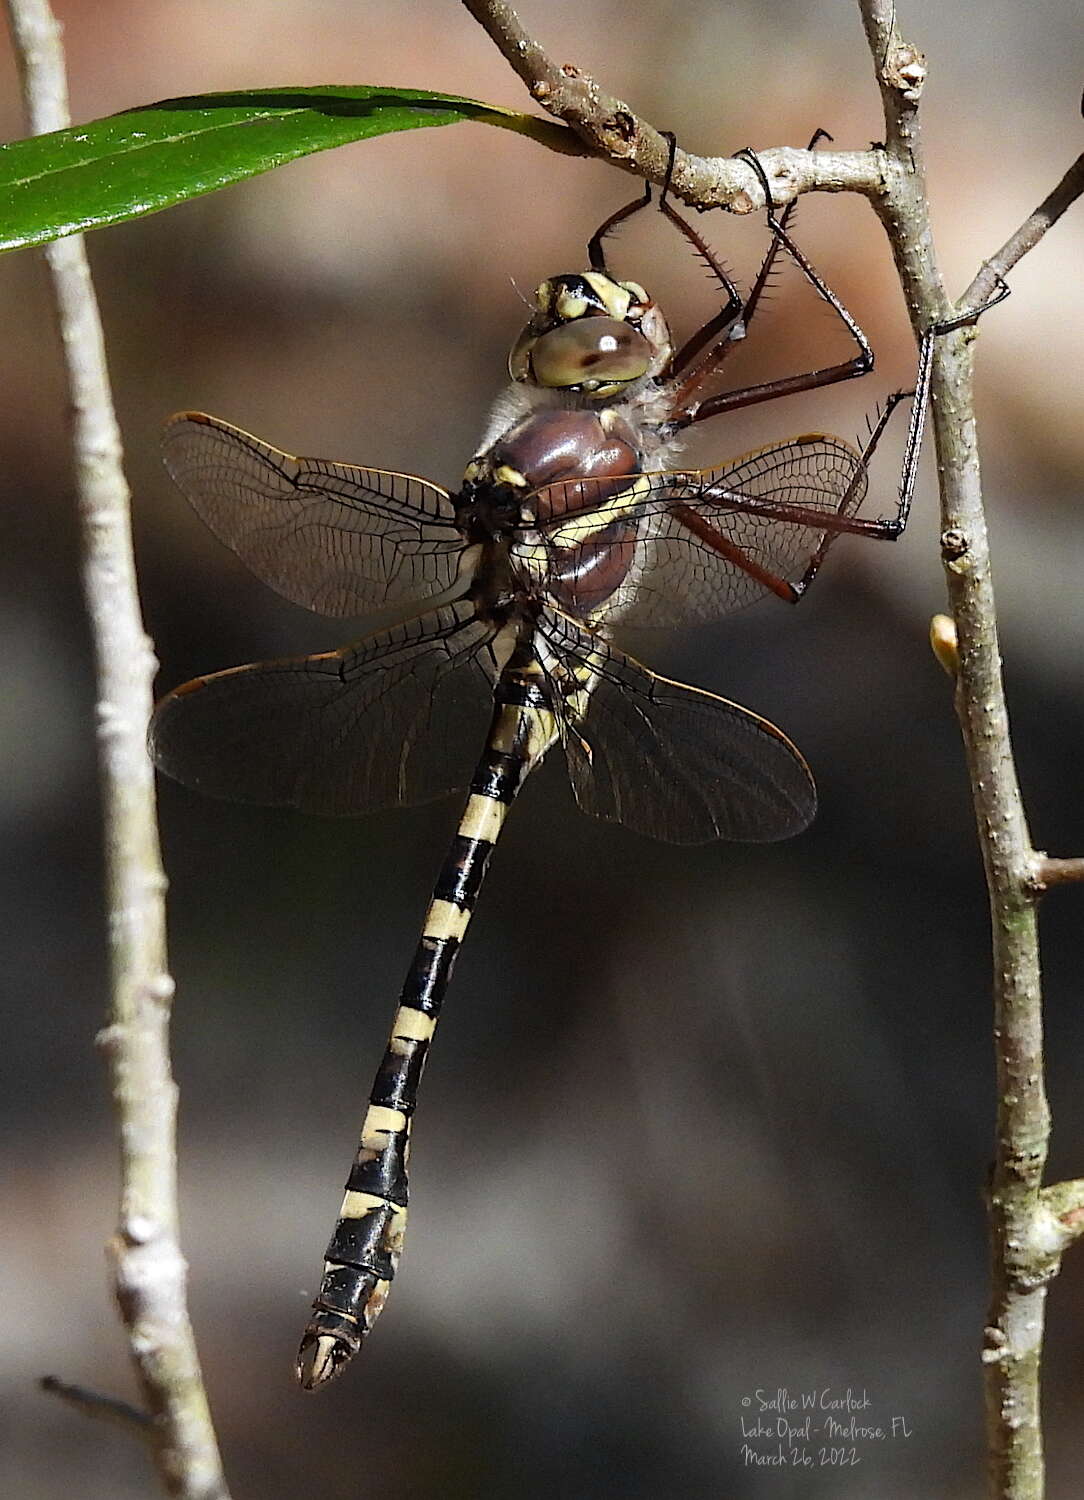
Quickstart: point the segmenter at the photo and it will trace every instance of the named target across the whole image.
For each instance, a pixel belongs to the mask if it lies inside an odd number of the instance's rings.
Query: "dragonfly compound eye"
[[[515,350],[517,377],[547,388],[583,390],[601,397],[615,394],[631,382],[652,373],[653,351],[648,339],[627,323],[609,317],[593,316],[560,325],[525,343]]]

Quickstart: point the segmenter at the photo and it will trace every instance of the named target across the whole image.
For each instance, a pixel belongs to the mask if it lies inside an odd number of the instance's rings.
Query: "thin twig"
[[[175,1144],[176,1088],[169,1069],[168,1024],[173,986],[166,967],[163,875],[158,847],[153,775],[144,744],[156,664],[140,615],[131,539],[128,492],[121,463],[121,444],[110,392],[101,325],[82,239],[73,236],[46,247],[70,391],[75,475],[83,553],[82,576],[96,655],[98,742],[103,793],[112,979],[109,1025],[100,1039],[108,1063],[119,1124],[122,1181],[118,1231],[110,1245],[116,1298],[126,1327],[146,1410],[154,1424],[156,1464],[167,1493],[188,1500],[224,1500],[227,1494],[185,1302],[186,1266],[178,1245]],[[7,0],[30,130],[35,134],[65,128],[70,122],[61,34],[47,0]]]
[[[657,128],[637,115],[628,104],[606,93],[595,80],[571,63],[557,64],[536,39],[529,36],[508,0],[463,0],[463,4],[488,34],[535,99],[546,110],[572,128],[594,154],[639,177],[659,185],[667,180],[669,143]],[[811,151],[782,146],[757,154],[769,180],[775,205],[781,207],[805,191],[854,191],[873,197],[882,192],[883,153],[878,149],[850,152]],[[671,192],[696,208],[724,207],[742,215],[765,205],[758,179],[747,163],[732,157],[701,157],[678,149],[670,182]]]
[[[1041,853],[1037,853],[1033,877],[1033,886],[1040,892],[1053,886],[1084,882],[1084,857],[1066,858],[1053,857]]]
[[[1084,191],[1084,154],[1080,154],[1060,182],[1002,247],[984,263],[960,301],[960,308],[981,306],[992,293],[998,281],[1029,251],[1034,248],[1047,231]]]
[[[65,1382],[54,1376],[45,1376],[40,1379],[39,1386],[42,1391],[56,1396],[79,1410],[88,1417],[117,1424],[133,1432],[143,1440],[153,1443],[155,1439],[153,1420],[147,1413],[120,1399],[106,1396],[83,1387]]]

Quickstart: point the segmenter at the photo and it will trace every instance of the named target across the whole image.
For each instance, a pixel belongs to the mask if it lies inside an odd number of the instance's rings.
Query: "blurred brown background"
[[[894,548],[844,540],[800,611],[771,603],[701,633],[636,643],[654,667],[749,703],[785,726],[817,771],[823,810],[809,835],[776,848],[662,849],[576,814],[556,763],[540,772],[511,821],[450,997],[417,1124],[411,1235],[395,1295],[363,1358],[339,1385],[315,1400],[293,1389],[290,1367],[396,993],[456,810],[453,802],[344,824],[215,804],[163,785],[163,834],[171,878],[184,1221],[195,1321],[235,1497],[442,1497],[973,1499],[981,1494],[979,1342],[986,1294],[981,1186],[993,1121],[985,906],[949,689],[924,640],[943,597],[929,454],[911,532]],[[205,532],[160,469],[157,432],[171,410],[202,406],[293,450],[417,471],[453,485],[476,440],[523,312],[520,297],[546,273],[579,267],[590,230],[633,190],[621,174],[480,126],[455,126],[330,152],[173,212],[91,237],[133,487],[146,613],[168,687],[199,671],[338,643],[343,631],[273,597]],[[38,1396],[32,1381],[46,1370],[120,1394],[132,1389],[101,1262],[116,1200],[112,1124],[92,1039],[103,1015],[104,963],[90,668],[78,578],[59,366],[39,264],[25,253],[0,262],[5,394],[0,410],[2,509],[4,1019],[3,1493],[40,1499],[147,1496],[154,1483],[130,1440]],[[1084,212],[1079,207],[1013,275],[1014,297],[981,325],[980,392],[985,471],[1016,745],[1037,843],[1063,853],[1084,848],[1084,605],[1079,587]],[[804,142],[817,124],[855,148],[883,132],[870,64],[851,3],[522,4],[539,37],[698,152]],[[527,109],[522,89],[453,0],[66,2],[75,119],[174,95],[258,85],[370,82],[444,88]],[[1066,0],[983,9],[908,0],[900,21],[932,66],[924,110],[936,233],[954,292],[1050,188],[1080,148],[1081,24]],[[855,435],[878,398],[912,379],[914,353],[885,243],[866,203],[846,196],[802,200],[800,240],[872,336],[879,367],[870,379],[709,424],[694,453],[708,462],[810,427]],[[860,1448],[858,1468],[746,1469],[739,1425],[753,1390],[866,1389],[878,1421],[904,1416],[913,1436]],[[1043,912],[1056,1176],[1084,1169],[1078,894],[1054,893]],[[1084,1255],[1077,1251],[1053,1291],[1047,1379],[1052,1497],[1075,1493],[1084,1392]],[[732,370],[742,383],[841,357],[847,347],[819,302],[788,275]],[[665,225],[640,220],[614,247],[615,268],[650,285],[686,334],[715,306],[702,270]],[[766,241],[761,225],[718,214],[698,222],[746,285]],[[887,444],[870,512],[891,509],[896,454]],[[3,131],[21,135],[13,65],[4,59]]]

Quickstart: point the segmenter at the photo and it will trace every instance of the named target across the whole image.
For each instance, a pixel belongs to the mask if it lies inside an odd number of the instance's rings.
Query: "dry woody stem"
[[[571,128],[591,152],[640,178],[661,185],[667,178],[669,143],[659,130],[638,116],[628,104],[607,94],[595,80],[571,63],[558,64],[527,34],[514,9],[504,0],[462,0],[465,7],[482,26],[539,105]],[[860,152],[809,151],[783,147],[758,152],[777,206],[783,206],[802,192],[814,190],[874,193],[880,191],[883,153],[876,149]],[[669,186],[674,195],[699,208],[723,207],[742,215],[764,206],[764,196],[755,173],[748,164],[733,157],[700,157],[678,149]]]
[[[1014,763],[1003,687],[987,533],[982,501],[973,393],[974,318],[935,339],[932,354],[932,419],[941,477],[942,553],[952,618],[935,619],[931,644],[953,681],[991,909],[997,1081],[996,1146],[990,1193],[991,1302],[982,1355],[985,1374],[990,1495],[1001,1500],[1042,1500],[1044,1485],[1039,1383],[1045,1292],[1066,1247],[1084,1231],[1084,1181],[1041,1187],[1051,1124],[1044,1090],[1037,901],[1047,886],[1084,880],[1084,859],[1053,859],[1032,848]],[[1084,190],[1084,156],[1078,159],[1059,184],[1000,250],[985,262],[957,306],[949,300],[936,261],[924,179],[918,106],[926,76],[925,58],[899,34],[894,0],[858,0],[885,113],[885,146],[857,152],[805,152],[782,148],[758,153],[778,205],[808,190],[857,191],[868,196],[888,236],[916,336],[984,305],[1004,276]],[[658,184],[666,172],[666,144],[658,131],[569,62],[559,66],[528,36],[507,0],[463,0],[540,104],[572,128],[593,152]],[[729,158],[701,158],[677,151],[672,188],[687,204],[746,213],[763,204],[764,194],[746,163]]]
[[[113,409],[100,321],[82,238],[58,240],[45,249],[70,391],[76,492],[82,544],[82,577],[96,656],[98,745],[104,809],[107,892],[112,978],[109,1022],[99,1040],[109,1067],[121,1148],[121,1200],[118,1229],[109,1249],[115,1288],[146,1412],[131,1412],[131,1424],[150,1423],[155,1462],[166,1493],[187,1500],[224,1500],[227,1494],[185,1302],[187,1269],[178,1245],[175,1143],[176,1088],[169,1069],[168,1026],[173,985],[166,968],[164,881],[158,846],[153,775],[144,743],[156,664],[139,610],[120,437]],[[34,134],[65,128],[70,122],[61,33],[47,0],[8,0],[8,12],[20,68],[29,127]],[[119,1413],[122,1404],[81,1392],[80,1405]],[[53,1386],[72,1401],[76,1387]]]

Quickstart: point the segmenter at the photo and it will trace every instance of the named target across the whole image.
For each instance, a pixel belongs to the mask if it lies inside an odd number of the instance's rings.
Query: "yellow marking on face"
[[[589,305],[585,299],[562,288],[556,299],[555,310],[559,317],[567,321],[575,321],[584,316]]]
[[[482,470],[482,466],[477,458],[473,458],[465,468],[463,477],[466,484],[478,478]]]
[[[551,310],[553,299],[553,286],[551,281],[547,279],[538,285],[535,291],[535,302],[540,311],[545,313]]]
[[[517,488],[523,488],[527,487],[527,481],[523,474],[508,465],[501,465],[494,471],[494,478],[497,483]]]
[[[625,320],[632,298],[626,286],[614,281],[604,273],[594,271],[584,272],[584,278],[597,294],[612,316],[621,321]]]
[[[377,1195],[351,1190],[347,1190],[344,1196],[338,1217],[345,1219],[362,1219],[372,1212],[380,1210],[388,1210],[394,1215],[405,1213],[405,1209]]]
[[[427,1041],[432,1037],[436,1024],[436,1018],[414,1007],[402,1006],[397,1012],[392,1029],[392,1037],[421,1041]]]
[[[496,841],[507,813],[507,806],[498,800],[475,793],[470,796],[457,831],[464,837],[481,839],[492,843]]]
[[[596,508],[581,513],[548,534],[552,544],[562,547],[570,547],[584,542],[613,522],[633,512],[637,504],[650,492],[650,481],[646,475],[636,476],[632,484]]]
[[[379,1152],[386,1148],[388,1135],[405,1131],[407,1124],[407,1118],[403,1112],[386,1106],[370,1105],[366,1113],[361,1132],[361,1145],[363,1149]]]
[[[438,899],[432,903],[426,918],[422,936],[440,939],[461,939],[469,924],[471,913],[450,902]]]

